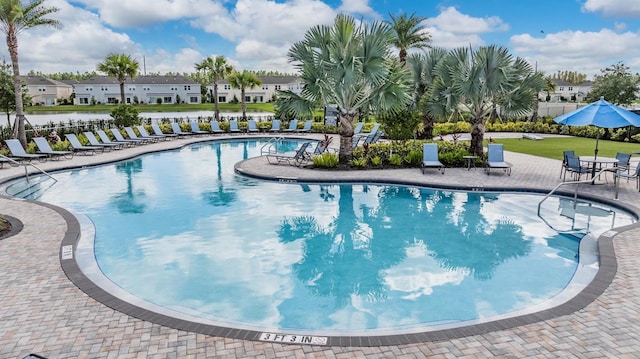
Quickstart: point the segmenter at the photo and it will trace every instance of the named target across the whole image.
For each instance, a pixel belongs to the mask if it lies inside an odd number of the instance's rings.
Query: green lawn
[[[506,151],[515,152],[562,160],[564,150],[574,150],[577,156],[581,156],[594,155],[596,140],[591,138],[571,137],[551,137],[537,141],[513,138],[511,139],[493,139],[497,143],[503,143]],[[600,140],[598,156],[607,157],[615,157],[617,152],[630,153],[633,151],[640,151],[640,143],[632,143]]]

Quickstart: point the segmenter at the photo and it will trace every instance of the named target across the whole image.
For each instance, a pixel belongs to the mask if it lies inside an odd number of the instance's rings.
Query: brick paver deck
[[[25,228],[16,235],[0,241],[0,358],[21,358],[32,352],[51,358],[294,358],[363,358],[478,358],[489,357],[636,358],[640,352],[640,284],[638,271],[640,248],[635,242],[640,232],[635,226],[615,236],[613,242],[618,268],[611,285],[597,298],[583,309],[571,314],[508,329],[454,339],[403,345],[371,347],[335,347],[288,345],[223,338],[177,330],[137,319],[113,310],[87,296],[68,280],[61,268],[59,256],[61,241],[67,230],[66,222],[60,212],[48,205],[0,196],[0,213],[19,219]],[[455,186],[551,189],[559,182],[560,161],[506,152],[506,160],[514,164],[512,175],[494,174],[488,176],[481,170],[448,169],[443,176],[433,170],[424,175],[417,169],[366,171],[354,171],[343,174],[333,171],[313,171],[291,167],[269,165],[261,158],[246,161],[237,165],[238,171],[261,176],[279,176],[291,179],[336,180],[340,178],[403,182]],[[77,156],[72,160],[35,164],[46,170],[114,161],[146,152],[172,148],[203,139],[194,138],[175,140],[92,156]],[[622,181],[619,204],[631,206],[637,204],[640,197],[632,182]],[[613,186],[582,186],[581,192],[606,199],[613,199]],[[24,173],[24,169],[6,166],[0,170],[0,183]]]

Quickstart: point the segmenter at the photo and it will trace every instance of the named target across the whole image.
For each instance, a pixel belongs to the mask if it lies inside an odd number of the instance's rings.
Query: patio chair
[[[372,128],[370,132],[366,133],[358,133],[356,136],[354,133],[354,137],[357,137],[359,142],[362,139],[366,139],[367,137],[375,135],[378,131],[380,127],[380,123],[376,123]]]
[[[170,138],[174,138],[178,137],[178,135],[174,133],[164,133],[160,127],[157,123],[153,123],[152,122],[151,127],[155,135],[160,136],[164,136],[168,139]]]
[[[25,160],[30,161],[33,159],[38,159],[41,161],[46,161],[47,155],[43,154],[35,154],[27,153],[18,139],[6,139],[5,142],[10,152],[10,157],[21,160]]]
[[[636,187],[640,192],[640,162],[639,162],[634,171],[629,173],[629,172],[620,171],[616,172],[614,172],[614,183],[622,178],[626,178],[627,180],[631,179],[635,179],[636,181]]]
[[[280,132],[281,130],[280,128],[281,124],[281,120],[277,119],[273,119],[275,120],[272,120],[271,128],[270,128],[269,132]]]
[[[297,131],[298,121],[297,119],[294,119],[289,122],[289,126],[288,128],[283,130],[283,132],[289,132],[289,133]]]
[[[199,123],[195,121],[191,121],[190,124],[191,132],[196,135],[203,135],[210,134],[210,132],[209,131],[201,130],[199,126]]]
[[[617,168],[618,166],[619,170],[629,172],[630,168],[630,160],[632,155],[630,154],[622,153],[618,152],[615,157],[618,161]]]
[[[220,128],[219,123],[217,120],[211,120],[210,123],[210,132],[216,134],[220,134],[226,132]]]
[[[138,139],[144,141],[145,143],[156,142],[159,140],[156,138],[151,138],[147,137],[139,136],[135,133],[134,129],[130,127],[124,127],[124,129],[127,135],[130,139]]]
[[[240,133],[241,131],[239,127],[238,128],[238,124],[237,120],[230,120],[229,123],[229,132],[234,133]]]
[[[132,141],[124,141],[114,140],[116,141],[111,140],[104,130],[97,130],[96,132],[102,142],[102,143],[109,144],[107,143],[115,144],[119,144],[123,146],[129,147],[133,145],[135,145],[135,141],[131,142]]]
[[[306,153],[307,149],[311,144],[311,142],[304,142],[297,150],[294,154],[287,153],[279,154],[270,154],[266,155],[267,159],[270,164],[280,164],[285,162],[290,165],[294,165],[299,166],[308,159]]]
[[[443,175],[445,171],[445,166],[439,161],[438,156],[438,145],[435,143],[425,143],[423,146],[423,159],[421,167],[423,175],[426,168],[438,168]]]
[[[178,123],[173,122],[171,125],[173,133],[178,135],[181,136],[190,136],[194,134],[188,131],[183,131]]]
[[[34,137],[33,140],[37,148],[38,148],[37,153],[47,155],[51,159],[59,159],[63,157],[70,159],[73,157],[74,153],[73,151],[65,151],[53,150],[50,145],[48,141],[45,137]]]
[[[144,144],[146,141],[142,139],[134,139],[130,138],[126,139],[122,134],[119,129],[115,128],[111,128],[110,130],[112,133],[114,137],[117,142],[126,142],[132,145],[137,145]]]
[[[295,132],[302,133],[310,133],[312,128],[313,121],[311,120],[306,120],[304,124],[303,128],[295,130],[297,131]]]
[[[363,122],[358,122],[355,127],[354,130],[354,135],[356,135],[360,134],[364,124]]]
[[[163,141],[167,139],[168,138],[166,135],[162,134],[161,135],[155,134],[149,134],[145,127],[141,125],[137,125],[136,128],[140,134],[140,137],[144,138],[155,139],[158,141],[163,140]]]
[[[566,156],[567,164],[566,171],[562,181],[565,181],[567,172],[571,173],[572,180],[580,180],[583,174],[588,174],[592,171],[587,167],[582,165],[579,157],[575,156]]]
[[[567,167],[567,159],[566,161],[567,156],[575,156],[575,152],[572,150],[566,150],[568,151],[563,151],[563,160],[561,169],[560,178],[562,178],[566,175]]]
[[[248,126],[247,131],[250,133],[255,133],[259,132],[259,130],[258,128],[255,120],[250,119],[249,121],[248,119]]]
[[[65,135],[66,139],[69,141],[70,145],[74,152],[81,153],[87,155],[93,155],[98,151],[102,152],[105,150],[101,147],[97,146],[86,146],[82,144],[75,134],[71,133]]]
[[[83,132],[83,133],[89,142],[89,145],[94,146],[101,147],[105,150],[117,149],[121,149],[123,146],[123,144],[111,143],[107,144],[105,143],[101,143],[95,136],[92,132]]]
[[[505,173],[510,176],[511,172],[512,164],[508,162],[504,161],[504,152],[502,144],[488,144],[487,147],[488,151],[487,160],[487,174],[489,175],[492,168],[504,170]]]

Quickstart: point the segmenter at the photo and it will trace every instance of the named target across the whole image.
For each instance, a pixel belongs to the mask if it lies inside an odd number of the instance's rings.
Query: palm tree
[[[139,63],[129,55],[123,54],[111,53],[106,57],[104,61],[98,64],[97,70],[105,73],[109,76],[115,77],[119,83],[120,87],[121,100],[120,103],[125,105],[125,98],[124,85],[127,77],[133,78],[137,76],[139,68]]]
[[[438,75],[430,89],[426,105],[433,114],[441,116],[455,112],[461,107],[470,112],[471,132],[470,152],[480,156],[483,152],[484,129],[486,116],[490,114],[495,105],[499,106],[502,113],[511,116],[525,116],[532,108],[536,98],[535,94],[545,87],[546,83],[541,73],[535,71],[530,64],[521,58],[515,58],[503,47],[493,45],[486,47],[482,47],[474,51],[465,47],[453,50],[435,69]]]
[[[423,98],[427,95],[430,87],[433,82],[436,75],[436,67],[441,60],[447,55],[447,51],[441,48],[433,48],[425,53],[419,53],[408,56],[407,60],[413,76],[414,98],[415,104],[421,111],[421,116],[423,127],[422,133],[417,137],[427,139],[432,139],[434,126],[436,118],[426,106],[421,106],[424,102]]]
[[[61,25],[58,20],[45,17],[60,10],[54,7],[48,7],[43,5],[45,0],[35,0],[24,4],[19,0],[0,0],[0,29],[6,36],[6,41],[12,64],[13,72],[13,82],[15,95],[16,117],[16,129],[14,134],[20,141],[24,147],[26,147],[25,118],[24,113],[22,93],[22,86],[20,78],[18,51],[18,34],[23,30],[43,25],[52,26],[57,29]]]
[[[217,56],[214,58],[208,57],[200,63],[195,64],[196,71],[203,71],[206,82],[205,86],[213,82],[213,93],[212,95],[215,108],[215,119],[219,121],[218,83],[221,79],[224,79],[233,72],[233,67],[227,63],[227,61],[224,56]]]
[[[403,65],[406,61],[407,51],[412,48],[421,49],[428,48],[431,37],[429,33],[425,30],[426,26],[421,23],[427,18],[416,16],[414,13],[407,17],[407,14],[403,13],[402,15],[396,16],[389,14],[391,18],[391,22],[389,22],[393,33],[392,45],[399,49],[399,60]]]
[[[289,51],[288,56],[290,60],[299,71],[303,87],[300,94],[289,91],[280,91],[276,104],[284,113],[311,116],[313,109],[335,103],[338,111],[340,142],[339,158],[341,163],[348,164],[352,157],[352,141],[354,125],[360,116],[367,115],[372,111],[387,111],[403,109],[411,102],[409,72],[405,69],[392,57],[390,50],[392,33],[387,23],[379,22],[357,24],[353,17],[338,14],[332,26],[320,25],[311,28],[305,35],[304,40],[294,44]]]
[[[227,79],[229,82],[232,88],[241,89],[241,96],[242,114],[243,118],[246,118],[246,106],[245,91],[248,87],[250,89],[256,86],[261,86],[262,83],[255,73],[245,70],[241,72],[236,71],[230,74]]]

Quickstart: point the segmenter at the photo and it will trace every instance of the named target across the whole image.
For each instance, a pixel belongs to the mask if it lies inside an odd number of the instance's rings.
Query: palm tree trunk
[[[219,111],[218,92],[218,86],[217,82],[214,82],[213,91],[213,96],[215,112],[215,117],[216,121],[219,121]]]
[[[339,122],[340,145],[339,154],[339,163],[345,165],[349,164],[352,161],[353,145],[354,125],[356,117],[356,115],[348,115],[338,114]]]
[[[14,136],[20,141],[24,148],[26,148],[27,144],[25,128],[25,118],[23,105],[22,90],[20,76],[18,56],[18,43],[16,34],[14,28],[10,28],[7,32],[7,37],[6,39],[12,64],[14,87],[15,94],[16,114]]]
[[[430,140],[433,138],[433,134],[435,119],[434,117],[427,113],[421,115],[422,119],[423,126],[423,130],[422,135],[418,137],[421,139],[426,139]]]
[[[246,119],[246,107],[245,94],[245,90],[243,87],[241,90],[241,101],[242,113],[243,119]]]
[[[539,107],[539,102],[536,94],[535,102],[533,108],[532,117],[531,115],[530,121],[534,122],[537,121],[538,117]]]
[[[475,117],[471,119],[472,128],[471,126],[471,134],[470,151],[472,155],[481,156],[483,153],[483,143],[485,128],[485,124],[484,117],[480,117],[479,119]]]
[[[125,84],[124,82],[120,82],[120,86],[121,100],[120,104],[124,104],[125,103],[125,99],[124,84]]]

